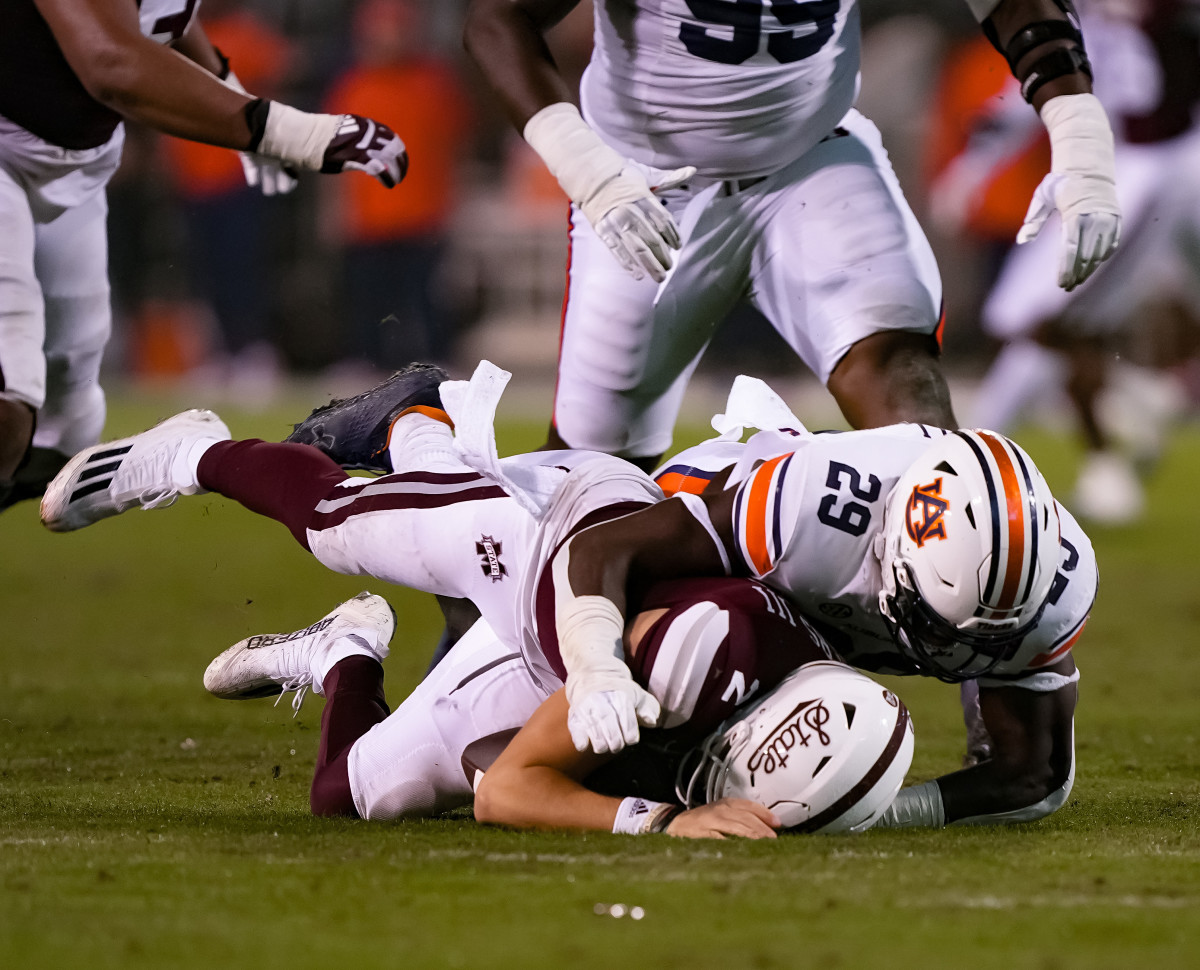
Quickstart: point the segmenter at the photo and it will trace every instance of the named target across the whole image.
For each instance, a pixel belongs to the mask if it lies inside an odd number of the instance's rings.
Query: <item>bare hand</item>
[[[731,836],[754,839],[777,838],[777,830],[781,825],[779,819],[769,810],[760,804],[744,799],[724,798],[715,802],[682,812],[671,821],[666,830],[667,834],[678,837],[722,839]]]

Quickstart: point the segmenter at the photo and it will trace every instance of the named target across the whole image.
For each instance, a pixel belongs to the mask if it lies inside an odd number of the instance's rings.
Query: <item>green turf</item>
[[[214,653],[251,632],[294,629],[364,587],[364,581],[331,575],[305,557],[280,528],[210,496],[59,537],[41,531],[32,505],[0,517],[0,585],[6,634],[0,673],[0,968],[55,967],[550,967],[743,968],[843,967],[1120,968],[1200,966],[1200,725],[1197,721],[1200,503],[1200,433],[1183,434],[1151,483],[1149,517],[1138,530],[1094,532],[1102,573],[1101,598],[1077,656],[1083,672],[1078,720],[1078,779],[1070,804],[1047,821],[1014,829],[868,833],[859,837],[788,838],[776,843],[687,843],[663,837],[515,833],[478,827],[466,815],[395,825],[313,820],[307,813],[307,784],[319,726],[320,700],[311,700],[294,721],[286,704],[217,702],[201,689],[200,674]],[[963,746],[954,690],[935,682],[893,682],[914,711],[918,744],[910,782],[952,769]],[[393,700],[417,680],[439,627],[436,609],[422,597],[372,583],[392,600],[402,620],[387,671]],[[1025,439],[1059,492],[1068,487],[1076,455],[1065,441],[1042,435]],[[137,398],[113,409],[111,434],[135,430],[174,410],[169,404]],[[234,433],[278,436],[287,429],[283,411],[260,417],[233,416]],[[535,445],[539,426],[505,425],[502,449]],[[644,920],[595,913],[616,902],[645,909]]]

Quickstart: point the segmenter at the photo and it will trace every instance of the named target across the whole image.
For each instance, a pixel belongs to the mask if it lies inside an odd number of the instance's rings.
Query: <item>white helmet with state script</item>
[[[887,502],[882,533],[874,540],[882,571],[880,609],[900,650],[924,672],[954,683],[979,676],[1012,657],[1042,615],[1060,560],[1059,514],[1050,489],[1030,457],[1014,442],[992,431],[956,431],[937,440],[902,474]]]
[[[848,666],[831,660],[804,664],[763,697],[744,705],[699,746],[700,760],[684,759],[676,794],[689,807],[727,797],[751,799],[774,811],[786,830],[798,832],[860,832],[870,827],[892,802],[912,761],[914,737],[909,711],[894,693]]]

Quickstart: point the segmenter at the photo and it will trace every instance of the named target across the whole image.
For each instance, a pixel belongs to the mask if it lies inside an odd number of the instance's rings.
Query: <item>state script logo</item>
[[[942,477],[929,484],[915,486],[908,500],[906,508],[906,526],[908,534],[920,549],[928,539],[946,539],[944,515],[948,507],[948,502],[941,497],[942,485]]]
[[[481,558],[481,568],[484,575],[490,577],[493,582],[501,581],[509,572],[500,559],[502,552],[502,543],[491,536],[483,535],[476,545],[476,552]]]

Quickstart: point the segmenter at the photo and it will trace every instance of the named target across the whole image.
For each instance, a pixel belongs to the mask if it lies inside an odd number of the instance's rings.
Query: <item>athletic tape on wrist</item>
[[[892,803],[875,824],[879,828],[898,827],[931,827],[940,828],[945,826],[945,812],[940,787],[935,780],[918,785],[901,789]]]
[[[584,120],[575,106],[567,102],[560,102],[546,107],[532,117],[523,129],[523,137],[539,155],[570,198],[582,207],[608,182],[619,175],[627,161],[603,141],[600,137]]]
[[[266,102],[268,109],[262,137],[256,151],[263,154],[311,171],[320,171],[324,163],[325,152],[335,136],[343,116],[304,112],[279,102]]]
[[[1041,110],[1041,118],[1051,141],[1052,171],[1058,174],[1075,174],[1115,181],[1115,168],[1113,136],[1104,108],[1094,94],[1060,95],[1047,101]]]

